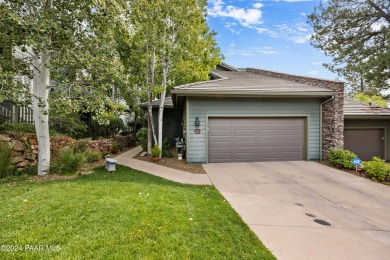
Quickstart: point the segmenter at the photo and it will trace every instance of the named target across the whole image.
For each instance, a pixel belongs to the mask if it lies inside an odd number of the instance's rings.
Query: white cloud
[[[284,2],[304,2],[313,1],[315,0],[284,0]]]
[[[312,70],[313,71],[309,71],[309,75],[311,76],[315,76],[318,75],[318,71]]]
[[[320,61],[316,61],[316,62],[311,63],[316,66],[322,65],[324,62]]]
[[[257,9],[259,9],[264,6],[262,3],[256,3],[252,5],[254,6],[253,7]]]
[[[298,27],[298,29],[297,27],[298,31],[305,32],[307,32],[309,30],[303,27]]]
[[[253,49],[258,53],[266,55],[277,54],[279,53],[275,48],[271,47],[260,47]]]
[[[226,56],[232,56],[237,55],[246,57],[255,56],[257,55],[255,54],[266,55],[272,55],[280,53],[273,47],[264,46],[262,47],[253,48],[245,49],[234,49],[232,48],[228,49]]]
[[[298,19],[291,22],[293,23],[276,24],[268,26],[264,26],[262,18],[262,9],[265,5],[258,0],[254,1],[247,7],[236,6],[233,4],[238,2],[228,0],[227,4],[222,0],[210,0],[208,12],[209,16],[219,18],[223,21],[224,27],[234,34],[240,34],[244,27],[254,29],[260,34],[265,34],[273,38],[284,39],[299,44],[307,43],[310,39],[312,30],[307,23],[302,21],[304,15],[306,18],[306,13],[301,13]],[[286,2],[293,2],[306,1],[308,0],[283,0]]]
[[[240,31],[240,29],[236,29],[236,27],[237,23],[233,22],[226,22],[224,25],[224,27],[228,29],[230,31],[235,34],[240,34],[241,29]]]
[[[295,22],[291,24],[280,24],[274,25],[270,28],[266,28],[262,27],[260,28],[256,28],[257,32],[261,34],[266,34],[273,38],[282,39],[286,39],[295,43],[301,44],[305,43],[309,41],[311,36],[310,32],[311,30],[306,23],[302,22]]]
[[[242,26],[251,28],[252,26],[257,25],[262,23],[261,19],[262,15],[260,8],[264,6],[260,3],[253,4],[253,8],[249,8],[247,9],[230,5],[225,7],[225,3],[221,0],[211,0],[210,3],[211,8],[208,9],[209,16],[227,18],[231,18],[239,22]]]
[[[288,40],[289,40],[299,44],[302,44],[310,41],[311,35],[311,34],[307,35],[297,36],[289,37]]]

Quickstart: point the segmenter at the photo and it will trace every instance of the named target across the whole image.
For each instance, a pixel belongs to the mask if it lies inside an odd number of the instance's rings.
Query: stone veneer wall
[[[322,112],[322,158],[327,160],[327,151],[332,147],[344,148],[344,116],[343,112],[344,98],[344,83],[339,81],[334,81],[286,74],[282,73],[258,69],[248,68],[246,71],[263,75],[292,81],[313,86],[321,87],[333,90],[336,94],[334,100],[323,105]]]
[[[38,145],[36,136],[33,134],[14,132],[6,132],[0,134],[0,142],[5,142],[11,147],[13,147],[13,162],[18,169],[33,167],[37,165],[38,153]],[[128,142],[125,137],[118,137],[120,136],[108,139],[96,140],[90,140],[86,139],[90,144],[90,150],[94,152],[101,153],[107,151],[111,151],[113,141],[124,144]],[[51,138],[51,151],[53,155],[57,153],[60,149],[69,146],[73,144],[77,141],[67,136],[55,136]]]

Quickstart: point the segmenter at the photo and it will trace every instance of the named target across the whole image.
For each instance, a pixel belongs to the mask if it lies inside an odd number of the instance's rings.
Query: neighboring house
[[[164,137],[169,129],[175,133],[167,135],[180,135],[185,139],[187,162],[194,163],[299,160],[321,160],[331,147],[343,147],[344,116],[343,111],[344,87],[343,82],[312,78],[256,69],[248,69],[241,71],[222,63],[210,73],[212,80],[179,86],[171,90],[171,101],[167,100],[164,112]],[[155,101],[152,107],[157,107],[159,102]],[[175,116],[169,116],[172,110]]]
[[[26,106],[18,106],[11,102],[12,101],[5,100],[7,101],[0,102],[0,113],[3,117],[3,121],[9,123],[24,123],[33,125],[34,124],[33,111],[30,107]]]
[[[346,97],[344,107],[345,127],[344,136],[345,148],[354,152],[363,160],[371,160],[373,156],[378,156],[383,159],[390,160],[390,109],[386,108],[378,107],[374,105],[369,105]]]

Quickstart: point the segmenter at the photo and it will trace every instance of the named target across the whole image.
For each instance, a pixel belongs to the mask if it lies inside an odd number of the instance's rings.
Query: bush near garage
[[[332,148],[327,152],[328,159],[331,163],[340,168],[352,169],[356,167],[352,164],[352,159],[357,157],[357,155],[349,150],[345,150],[337,148]]]
[[[374,181],[380,181],[378,182],[384,181],[389,178],[390,166],[386,164],[384,160],[383,160],[378,157],[373,157],[372,161],[363,162],[364,171],[365,171],[370,179]]]

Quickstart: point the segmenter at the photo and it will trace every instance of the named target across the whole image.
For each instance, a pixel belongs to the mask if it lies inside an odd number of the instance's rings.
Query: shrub
[[[332,148],[327,152],[328,159],[331,163],[338,167],[350,169],[356,168],[355,167],[352,163],[352,159],[357,157],[357,155],[349,150],[345,150],[337,148]]]
[[[33,133],[35,134],[35,126],[33,125],[28,124],[24,123],[5,123],[0,125],[0,132],[10,131],[11,132]],[[52,129],[50,129],[50,134],[51,136],[58,135],[58,134],[59,133]]]
[[[9,123],[5,123],[0,126],[0,131],[11,131],[18,132],[31,133],[35,133],[35,129],[34,125],[27,124],[23,123],[15,123],[13,124]]]
[[[102,158],[104,159],[111,153],[108,151],[103,151],[102,154]]]
[[[4,178],[11,175],[15,172],[15,168],[13,164],[12,163],[13,156],[12,155],[12,148],[9,147],[7,143],[3,142],[0,142],[0,179]]]
[[[94,152],[88,152],[87,154],[86,152],[87,162],[96,162],[100,160],[102,156],[101,155],[100,153]]]
[[[368,177],[374,181],[383,181],[387,179],[390,170],[390,166],[386,164],[384,160],[382,160],[378,157],[373,157],[372,161],[363,162],[364,171],[367,173]]]
[[[90,145],[88,141],[78,141],[71,146],[71,147],[75,153],[83,153],[87,151]]]
[[[18,174],[23,175],[37,175],[38,170],[36,166],[32,167],[28,167],[20,170],[18,170]]]
[[[147,149],[147,132],[148,132],[147,128],[142,128],[137,132],[136,137],[137,141],[139,142],[143,150],[146,151]]]
[[[66,114],[67,115],[57,114],[52,114],[51,112],[49,120],[50,128],[63,135],[69,136],[73,138],[80,138],[86,135],[88,127],[87,124],[80,120],[80,116],[76,113]]]
[[[12,119],[11,118],[10,116],[6,116],[6,115],[0,113],[0,124],[2,124],[7,122]]]
[[[156,144],[155,144],[152,149],[151,153],[153,157],[156,157],[160,155],[161,153],[161,151],[158,145]]]
[[[168,139],[166,138],[165,138],[162,143],[162,156],[165,157],[171,158],[173,157],[172,148],[170,143]]]
[[[57,160],[54,163],[51,170],[54,172],[61,174],[73,174],[77,173],[85,163],[87,159],[87,157],[85,153],[75,152],[74,151],[71,147],[67,147],[59,151]]]
[[[125,137],[125,143],[126,147],[134,147],[135,145],[135,139],[131,134],[126,136]]]
[[[119,133],[125,127],[122,119],[117,116],[113,115],[110,115],[105,118],[109,121],[108,125],[100,124],[98,120],[92,120],[91,128],[90,130],[92,137],[96,138],[99,137],[109,137]]]

